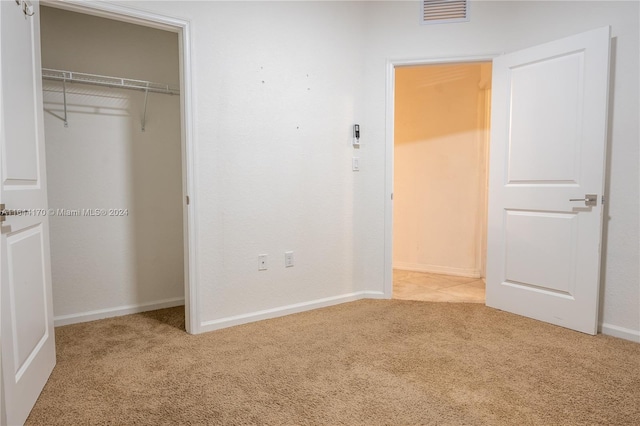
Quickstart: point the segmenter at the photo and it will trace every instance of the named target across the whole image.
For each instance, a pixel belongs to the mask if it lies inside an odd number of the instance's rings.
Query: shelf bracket
[[[148,95],[149,91],[148,88],[149,84],[147,82],[147,87],[145,91],[144,105],[144,109],[143,113],[142,122],[141,128],[142,132],[145,132],[146,120],[147,107]]]
[[[63,117],[64,127],[67,128],[68,126],[67,103],[66,90],[66,74],[65,72],[63,79],[63,94],[64,114],[64,119]]]

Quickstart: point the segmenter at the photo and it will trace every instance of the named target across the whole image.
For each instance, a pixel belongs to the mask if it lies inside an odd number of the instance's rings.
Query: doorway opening
[[[155,22],[152,16],[133,16],[126,10],[110,11],[44,2],[41,6],[42,69],[62,71],[66,80],[75,71],[96,81],[90,83],[48,80],[43,81],[49,198],[52,259],[54,317],[56,326],[127,314],[185,305],[185,331],[197,334],[196,312],[192,311],[195,286],[190,272],[193,252],[193,228],[188,196],[192,189],[188,107],[185,70],[188,64],[184,47],[184,26]],[[177,93],[131,90],[127,85],[132,80],[165,84]],[[99,84],[114,81],[100,76],[123,78],[123,85]]]
[[[492,63],[488,61],[455,63],[412,64],[395,67],[393,86],[393,148],[392,297],[397,299],[448,302],[485,303],[485,280],[487,217],[487,187]]]

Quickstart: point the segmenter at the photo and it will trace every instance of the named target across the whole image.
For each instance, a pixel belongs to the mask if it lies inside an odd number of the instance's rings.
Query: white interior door
[[[591,334],[597,333],[601,231],[602,223],[608,87],[610,29],[605,27],[499,57],[494,60],[489,193],[489,219],[486,302],[490,306]],[[584,202],[588,194],[592,194],[596,204]]]
[[[0,33],[1,125],[0,129],[1,165],[0,202],[5,204],[6,209],[27,211],[19,215],[5,216],[1,228],[1,311],[3,397],[5,410],[3,421],[10,425],[23,424],[50,374],[55,364],[55,350],[53,320],[48,221],[46,214],[47,203],[44,146],[38,3],[33,1],[34,15],[29,17],[23,10],[24,3],[18,4],[14,1],[0,1]]]

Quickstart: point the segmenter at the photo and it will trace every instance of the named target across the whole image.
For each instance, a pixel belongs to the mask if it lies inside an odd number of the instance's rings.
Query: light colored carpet
[[[185,334],[181,307],[57,328],[58,364],[28,420],[28,425],[90,425],[94,424],[141,425],[203,425],[207,424],[330,425],[570,425],[577,424],[640,425],[640,344],[604,336],[593,337],[473,304],[456,304],[385,300],[365,300],[193,336]]]

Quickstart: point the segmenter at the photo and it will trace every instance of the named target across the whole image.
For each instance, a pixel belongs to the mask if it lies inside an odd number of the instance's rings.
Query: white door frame
[[[192,82],[191,25],[188,20],[171,17],[104,2],[88,2],[73,0],[69,1],[41,0],[42,5],[135,24],[177,33],[179,38],[180,93],[181,119],[182,172],[183,188],[183,227],[184,249],[185,299],[185,323],[186,331],[191,334],[198,334],[200,330],[200,319],[197,292],[198,288],[197,263],[197,226],[196,201],[195,197],[197,186],[195,167],[196,149],[194,138],[194,100]],[[189,204],[185,203],[188,196]]]
[[[474,56],[429,58],[417,59],[387,60],[386,87],[386,121],[385,154],[385,216],[384,257],[384,285],[383,290],[385,298],[391,298],[393,290],[393,196],[394,174],[394,152],[395,98],[395,67],[429,65],[454,64],[484,62],[491,62],[499,54],[489,54]]]

